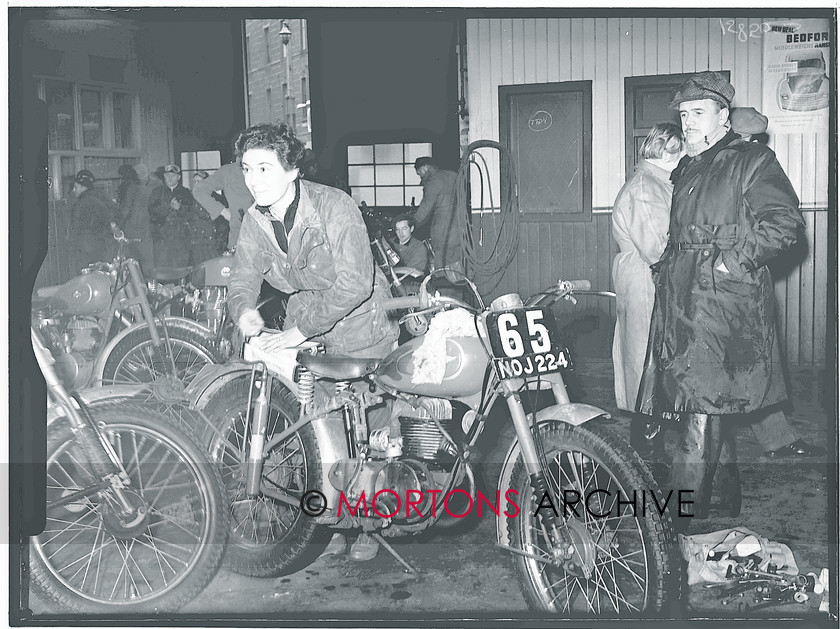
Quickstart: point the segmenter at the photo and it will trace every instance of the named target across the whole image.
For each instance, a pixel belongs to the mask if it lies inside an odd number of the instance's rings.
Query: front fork
[[[550,488],[543,458],[539,453],[535,441],[535,432],[532,432],[532,423],[536,432],[536,418],[531,421],[525,411],[520,394],[525,381],[521,379],[503,380],[501,385],[513,423],[519,444],[523,463],[528,473],[534,497],[538,504]],[[553,508],[542,508],[538,510],[537,517],[549,538],[559,541],[562,548],[570,546],[564,529]],[[558,387],[559,390],[554,390],[558,403],[569,402],[564,387]]]
[[[251,498],[257,498],[261,493],[260,488],[264,458],[264,450],[271,390],[272,378],[271,374],[264,363],[260,363],[254,367],[249,395],[248,414],[246,418],[246,426],[250,426],[250,436],[246,462],[246,494]],[[256,387],[256,398],[253,398]]]

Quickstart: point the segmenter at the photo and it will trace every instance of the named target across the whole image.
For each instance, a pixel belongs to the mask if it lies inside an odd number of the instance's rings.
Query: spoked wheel
[[[228,521],[218,474],[198,445],[154,413],[124,403],[91,407],[91,413],[131,479],[124,493],[132,511],[121,509],[113,491],[106,489],[65,501],[76,492],[95,486],[102,479],[94,478],[83,444],[66,423],[50,427],[47,466],[47,522],[44,532],[31,540],[31,571],[33,584],[46,598],[64,608],[82,612],[104,613],[175,611],[199,593],[215,575],[221,563]]]
[[[290,573],[308,564],[320,554],[328,540],[327,530],[301,511],[299,501],[305,490],[321,488],[323,482],[318,445],[311,425],[307,425],[272,448],[263,463],[261,484],[265,491],[277,490],[286,497],[286,501],[263,494],[251,498],[245,494],[245,464],[247,460],[249,443],[246,421],[250,382],[249,374],[237,378],[221,387],[205,407],[205,413],[216,426],[207,439],[211,459],[219,465],[228,500],[231,518],[226,563],[233,571],[250,576],[267,577]],[[292,392],[276,381],[272,390],[266,434],[266,442],[299,418],[299,405]]]
[[[513,470],[512,485],[519,493],[520,514],[508,522],[511,545],[525,554],[512,555],[524,598],[536,609],[566,616],[623,616],[656,615],[666,602],[671,564],[672,538],[670,516],[660,516],[650,497],[656,491],[660,506],[664,502],[651,475],[638,456],[620,438],[601,428],[585,428],[552,421],[540,427],[547,466],[549,493],[558,513],[557,524],[565,535],[547,529],[536,513],[541,501],[545,512],[552,510],[548,500],[535,495],[520,455]],[[646,494],[646,512],[642,515],[642,492]]]
[[[166,360],[174,362],[175,378],[167,377],[167,365],[155,349],[146,326],[141,327],[129,333],[113,347],[105,361],[102,378],[104,384],[120,384],[155,383],[159,399],[177,400],[183,398],[183,387],[190,383],[204,365],[211,363],[221,363],[225,360],[209,336],[205,337],[195,331],[186,329],[168,322],[165,335],[163,326],[158,322],[158,331],[165,348],[167,335],[171,352],[164,350],[163,355]]]

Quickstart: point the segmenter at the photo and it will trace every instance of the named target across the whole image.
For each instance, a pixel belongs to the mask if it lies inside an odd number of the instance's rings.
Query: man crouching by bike
[[[243,218],[229,283],[228,308],[246,338],[262,332],[264,322],[256,306],[262,280],[290,295],[283,330],[273,341],[277,348],[294,347],[309,339],[324,343],[328,353],[364,358],[384,358],[394,349],[399,333],[398,325],[381,306],[382,300],[390,296],[388,284],[382,272],[374,265],[365,224],[355,202],[343,191],[299,178],[299,164],[304,155],[304,147],[287,125],[258,124],[241,132],[234,145],[237,159],[241,164],[246,184],[256,201]],[[377,553],[378,543],[363,532],[351,548],[350,557],[360,561],[372,559]],[[368,415],[370,431],[388,426],[388,412],[373,412]],[[343,537],[336,536],[325,552],[339,552],[344,546]]]

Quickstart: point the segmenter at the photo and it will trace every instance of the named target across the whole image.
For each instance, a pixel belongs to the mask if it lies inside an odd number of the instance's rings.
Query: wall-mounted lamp
[[[284,45],[288,45],[291,37],[291,31],[286,21],[284,20],[281,28],[279,34]]]

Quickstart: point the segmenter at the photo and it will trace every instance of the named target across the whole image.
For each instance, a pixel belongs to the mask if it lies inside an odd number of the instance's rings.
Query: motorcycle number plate
[[[560,337],[554,317],[550,310],[542,308],[524,308],[489,313],[486,321],[493,357],[492,361],[497,375],[500,379],[535,376],[554,372],[571,367],[571,359],[567,348],[559,346]]]

